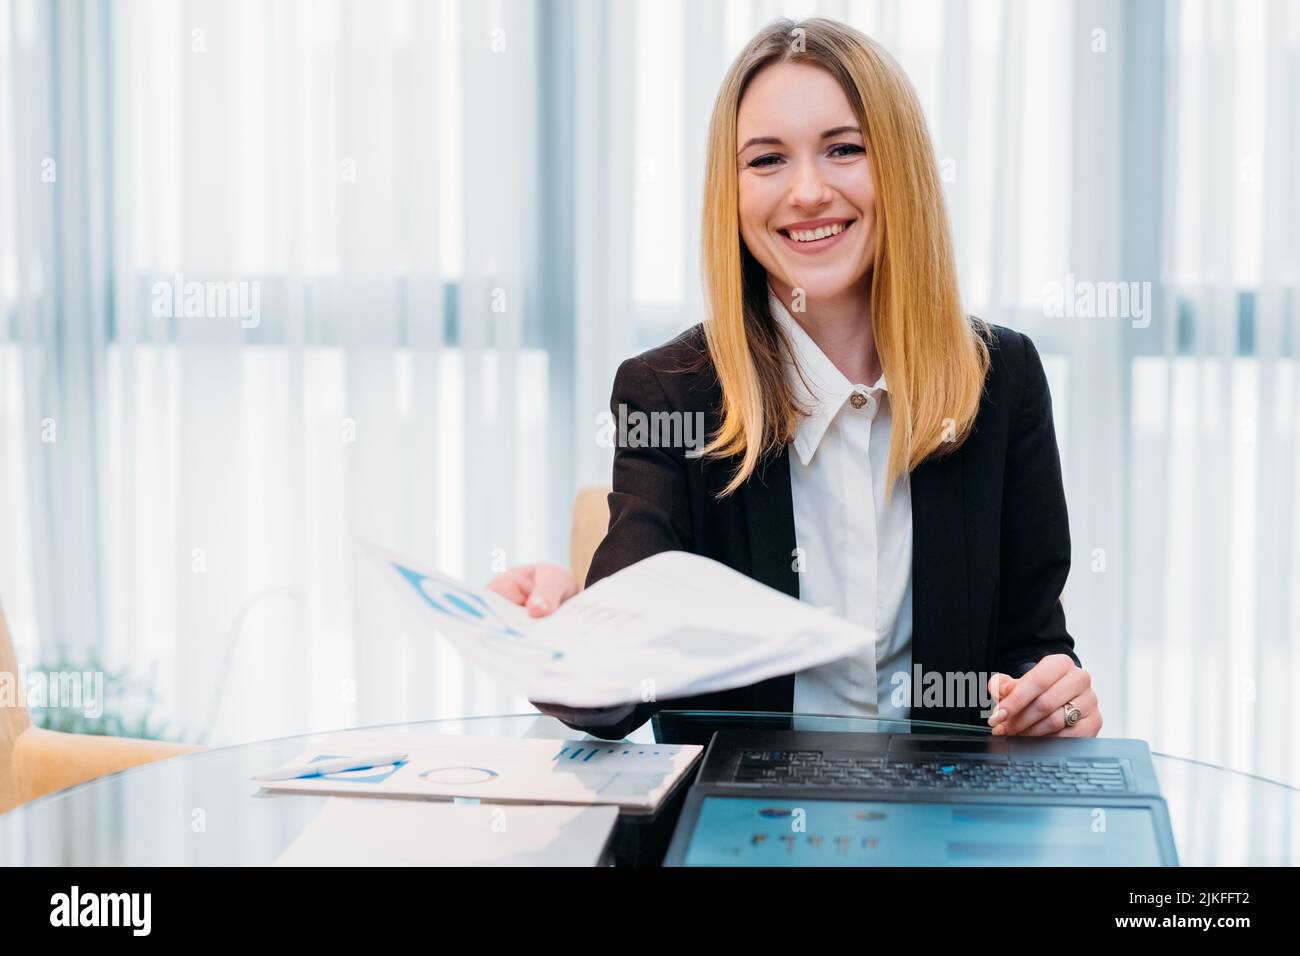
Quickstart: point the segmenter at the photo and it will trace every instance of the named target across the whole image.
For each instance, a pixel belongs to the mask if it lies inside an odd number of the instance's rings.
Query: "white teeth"
[[[837,223],[832,225],[820,227],[814,230],[792,230],[788,231],[789,236],[798,242],[810,242],[837,235],[845,230],[846,223]]]

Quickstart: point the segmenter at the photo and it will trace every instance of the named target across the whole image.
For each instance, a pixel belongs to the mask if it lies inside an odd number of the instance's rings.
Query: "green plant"
[[[36,668],[28,671],[29,681],[32,675],[50,675],[69,674],[102,676],[102,686],[96,684],[95,691],[101,698],[95,705],[96,715],[88,714],[85,706],[67,706],[29,705],[32,721],[38,727],[63,732],[167,740],[177,739],[166,723],[152,717],[156,699],[153,673],[146,681],[136,677],[126,670],[112,670],[105,667],[95,655],[88,655],[79,660],[60,652],[39,662]]]

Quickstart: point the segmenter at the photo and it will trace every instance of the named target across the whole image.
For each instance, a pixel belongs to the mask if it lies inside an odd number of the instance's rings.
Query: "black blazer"
[[[1048,654],[1065,653],[1078,663],[1060,599],[1070,566],[1070,537],[1048,386],[1040,357],[1026,335],[989,325],[990,368],[973,432],[955,453],[923,463],[910,474],[913,521],[913,667],[941,673],[1000,672],[1019,676]],[[684,448],[623,447],[621,442],[614,456],[609,532],[594,554],[586,585],[648,556],[672,549],[708,556],[790,596],[799,597],[798,574],[792,567],[796,544],[788,448],[764,463],[736,493],[719,501],[716,495],[733,473],[737,461],[688,457]],[[702,412],[709,435],[720,424],[721,391],[706,348],[702,326],[696,326],[666,344],[622,363],[615,378],[610,406],[617,422],[620,410]],[[795,676],[786,675],[743,688],[689,698],[640,704],[628,718],[607,727],[569,718],[570,725],[616,740],[663,708],[720,710],[791,711]],[[913,718],[983,725],[978,705],[959,708],[914,704]]]

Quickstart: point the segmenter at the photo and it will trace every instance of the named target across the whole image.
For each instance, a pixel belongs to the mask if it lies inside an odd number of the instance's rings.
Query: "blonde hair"
[[[989,361],[982,325],[966,317],[961,306],[952,244],[937,165],[919,100],[902,69],[880,45],[849,26],[824,18],[776,20],[758,33],[731,64],[715,102],[709,131],[703,203],[702,262],[709,313],[703,329],[723,394],[722,424],[703,451],[712,457],[742,459],[722,496],[731,494],[749,478],[762,458],[779,452],[793,437],[801,412],[785,370],[784,343],[770,313],[766,272],[744,246],[739,229],[736,149],[738,107],[749,82],[763,67],[782,62],[810,63],[827,69],[843,89],[860,124],[874,179],[877,240],[871,274],[871,321],[876,346],[889,389],[893,426],[887,473],[889,488],[923,461],[955,451],[969,435],[977,413]]]

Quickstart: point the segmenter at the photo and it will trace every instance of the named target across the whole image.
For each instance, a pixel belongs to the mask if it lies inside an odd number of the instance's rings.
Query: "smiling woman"
[[[1095,735],[1103,723],[1090,676],[1079,664],[1059,600],[1070,562],[1068,525],[1046,375],[1028,338],[963,314],[936,160],[916,94],[896,62],[870,38],[830,19],[773,22],[749,42],[726,74],[712,113],[703,200],[702,250],[709,319],[668,343],[621,364],[610,407],[655,413],[703,413],[711,437],[703,452],[621,441],[615,449],[609,532],[592,559],[587,584],[656,553],[677,550],[699,553],[874,631],[876,644],[860,654],[759,684],[672,702],[672,707],[914,717],[995,725],[994,733]],[[562,567],[538,565],[509,569],[491,587],[541,616],[578,591],[578,582]],[[614,739],[669,702],[644,701],[588,712],[537,704],[575,727]],[[937,676],[944,693],[915,696],[909,687],[913,672]],[[978,685],[978,702],[946,689]]]
[[[705,270],[713,322],[705,324],[711,353],[723,384],[725,405],[722,429],[709,451],[743,456],[728,492],[751,474],[760,457],[791,439],[800,414],[788,381],[774,323],[766,322],[768,287],[790,309],[804,315],[803,327],[849,379],[874,382],[883,369],[896,422],[889,457],[890,481],[934,454],[955,450],[972,426],[987,363],[984,341],[962,311],[939,174],[919,102],[902,69],[884,49],[863,34],[830,20],[814,19],[798,24],[778,20],[753,39],[725,77],[712,117],[703,227]],[[733,238],[738,217],[743,245]],[[730,157],[733,143],[741,144],[734,163]]]

